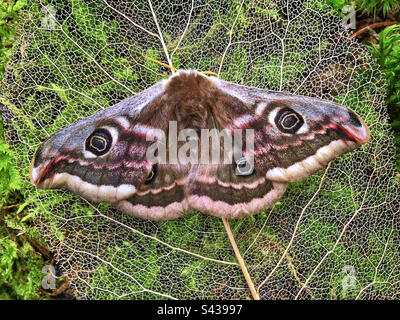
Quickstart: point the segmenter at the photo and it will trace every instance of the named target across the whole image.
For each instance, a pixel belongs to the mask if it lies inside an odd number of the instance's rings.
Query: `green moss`
[[[396,0],[357,0],[356,3],[357,7],[361,10],[363,10],[366,14],[371,15],[374,17],[381,13],[385,16],[391,11],[397,9],[395,8],[399,8],[399,2]]]
[[[26,0],[10,1],[0,0],[0,80],[3,76],[6,64],[10,57],[12,53],[12,48],[15,42],[16,38],[16,27],[19,20],[20,14],[20,10],[24,8],[27,2]]]
[[[370,50],[377,60],[385,74],[387,81],[387,96],[388,110],[391,116],[392,120],[391,124],[396,133],[397,157],[397,167],[400,172],[400,94],[400,25],[393,25],[395,26],[390,26],[383,30],[379,35],[379,44],[369,46]]]
[[[46,264],[40,254],[34,251],[28,242],[22,238],[18,238],[7,229],[4,222],[0,220],[0,300],[9,299],[33,299],[44,298],[39,293],[42,279],[44,275],[41,271],[42,267]]]

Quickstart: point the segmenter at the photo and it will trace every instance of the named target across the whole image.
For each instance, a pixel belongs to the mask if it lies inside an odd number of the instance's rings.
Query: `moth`
[[[179,70],[175,74],[143,91],[93,115],[77,122],[48,137],[37,150],[32,160],[30,175],[31,182],[40,189],[65,188],[91,201],[108,202],[124,213],[145,219],[156,220],[174,219],[194,210],[222,218],[240,218],[258,213],[271,206],[282,197],[289,183],[306,178],[323,168],[331,161],[369,141],[370,135],[367,125],[353,110],[339,104],[315,98],[244,86],[229,82],[191,70]],[[225,130],[232,135],[235,130],[253,130],[253,148],[248,151],[241,149],[242,157],[233,159],[231,163],[220,162],[216,163],[158,163],[148,158],[147,153],[154,142],[149,140],[147,136],[165,132],[164,147],[169,145],[171,137],[169,133],[171,122],[176,122],[177,132],[187,129],[200,133],[207,129]],[[178,148],[188,142],[178,141]],[[208,150],[201,150],[210,154],[216,151]],[[169,157],[173,152],[166,148]]]

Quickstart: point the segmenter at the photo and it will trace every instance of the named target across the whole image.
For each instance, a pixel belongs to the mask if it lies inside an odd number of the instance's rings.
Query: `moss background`
[[[42,267],[52,262],[52,257],[38,237],[30,227],[30,216],[24,208],[30,203],[20,191],[20,179],[18,167],[18,160],[8,145],[2,140],[3,132],[2,119],[0,119],[0,280],[0,299],[35,299],[68,298],[68,285],[63,278],[58,279],[58,287],[67,289],[54,293],[41,290]],[[396,135],[397,168],[400,172],[400,25],[383,25],[361,33],[357,38],[370,50],[386,76],[387,86],[387,105],[390,116],[390,121]],[[394,0],[384,1],[369,1],[327,0],[328,4],[332,5],[340,16],[345,5],[353,5],[357,12],[357,30],[361,30],[365,26],[384,21],[392,22],[400,21],[400,8],[398,2]],[[7,63],[13,51],[16,33],[24,8],[27,4],[26,0],[11,1],[0,0],[0,79],[7,67]],[[130,78],[129,70],[121,74],[121,78]],[[0,110],[5,102],[0,100]],[[148,51],[147,55],[152,56],[152,52]],[[153,79],[148,82],[153,82],[159,79]],[[150,63],[149,68],[155,65]]]

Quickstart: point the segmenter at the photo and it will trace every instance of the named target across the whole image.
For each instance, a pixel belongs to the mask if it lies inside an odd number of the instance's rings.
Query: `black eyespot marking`
[[[348,110],[348,112],[351,124],[352,124],[357,127],[361,127],[362,125],[360,121],[358,116],[351,110]]]
[[[152,167],[151,171],[148,177],[145,181],[145,184],[151,184],[149,183],[153,182],[157,175],[157,166],[155,163]]]
[[[235,161],[234,160],[233,167],[234,171],[237,176],[250,176],[254,174],[255,172],[254,166],[250,164],[250,162],[244,157],[242,157]]]
[[[304,123],[304,120],[302,116],[293,110],[289,108],[284,108],[279,111],[278,112],[275,118],[275,123],[278,129],[283,132],[285,133],[289,133],[293,134],[297,132]]]
[[[87,151],[89,151],[96,155],[96,156],[100,156],[105,154],[110,150],[112,143],[112,138],[110,133],[105,129],[97,129],[87,138],[85,147]]]

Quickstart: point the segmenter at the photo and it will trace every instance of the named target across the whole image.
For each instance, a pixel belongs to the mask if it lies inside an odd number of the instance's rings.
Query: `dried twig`
[[[69,282],[69,278],[67,276],[66,279],[59,288],[52,292],[45,291],[44,289],[40,289],[40,292],[48,296],[57,296],[61,294],[66,290],[68,289],[70,284]]]
[[[398,24],[398,22],[396,21],[387,21],[383,22],[380,22],[369,25],[360,29],[348,37],[349,40],[354,38],[372,29],[391,25]]]

